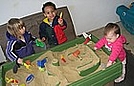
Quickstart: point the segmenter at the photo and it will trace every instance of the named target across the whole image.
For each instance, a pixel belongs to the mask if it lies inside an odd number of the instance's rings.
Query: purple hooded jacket
[[[23,58],[30,55],[35,53],[33,46],[32,46],[34,42],[32,41],[35,41],[35,37],[34,37],[29,33],[31,32],[26,32],[22,35],[24,35],[25,42],[23,42],[23,41],[16,38],[7,32],[6,31],[7,43],[6,54],[9,59],[9,60],[14,61],[15,61],[19,58]]]

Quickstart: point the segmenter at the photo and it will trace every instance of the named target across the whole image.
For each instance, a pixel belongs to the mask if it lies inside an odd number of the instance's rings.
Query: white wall
[[[97,29],[103,26],[109,22],[115,22],[119,21],[119,18],[117,14],[116,16],[116,7],[122,4],[123,4],[127,6],[134,0],[49,0],[55,3],[56,3],[57,7],[68,6],[69,9],[75,26],[76,34],[79,34],[85,31],[89,31]],[[0,15],[0,25],[4,24],[5,23],[12,17],[19,17],[19,18],[36,13],[41,11],[42,4],[46,2],[47,0],[1,0],[0,7],[1,10]]]

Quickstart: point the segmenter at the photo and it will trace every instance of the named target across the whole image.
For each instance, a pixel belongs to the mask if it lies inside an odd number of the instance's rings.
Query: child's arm
[[[23,36],[26,38],[31,41],[31,40],[34,41],[38,38],[34,36],[30,33],[32,32],[26,31],[25,32],[26,36]]]
[[[17,63],[22,64],[23,64],[23,59],[19,58],[17,59]]]
[[[34,41],[38,38],[36,37],[31,35],[31,39]]]
[[[112,49],[111,53],[109,57],[109,61],[112,61],[112,63],[115,61],[121,52],[121,51],[123,48],[123,44],[119,42],[115,44],[112,48]]]
[[[59,17],[58,22],[60,25],[61,26],[65,25],[63,23],[63,18],[62,20],[63,13],[61,11],[60,15],[60,19]]]
[[[44,41],[46,40],[46,32],[45,28],[48,28],[46,27],[47,25],[43,22],[42,22],[39,27],[39,35],[41,40]]]
[[[95,50],[99,49],[104,46],[105,42],[106,44],[106,39],[104,37],[102,38],[95,44],[94,49]]]
[[[44,43],[42,43],[46,40],[45,37],[42,37],[42,39],[32,36],[32,35],[29,31],[29,33],[31,40],[33,40],[36,45],[37,46],[44,47]]]
[[[112,61],[108,61],[107,65],[105,66],[107,67],[111,66],[113,62]]]
[[[59,25],[61,26],[65,25],[63,23],[63,19],[61,18],[59,18],[58,21]]]
[[[63,13],[61,11],[60,16],[58,20],[59,25],[63,28],[61,29],[65,29],[67,27],[67,23],[66,22],[63,18]]]
[[[15,61],[18,60],[18,56],[14,53],[15,49],[14,51],[14,46],[16,42],[17,41],[9,41],[7,47],[6,52],[7,56],[11,61]]]

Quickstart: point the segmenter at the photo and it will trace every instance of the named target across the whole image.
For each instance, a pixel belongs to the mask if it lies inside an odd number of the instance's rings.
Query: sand
[[[97,70],[90,74],[92,74],[96,72],[104,69],[107,62],[108,58],[107,54],[101,50],[95,51],[95,52],[90,48],[93,48],[94,44],[95,43],[89,43],[88,46],[83,44],[76,44],[76,46],[72,47],[69,48],[61,52],[54,52],[50,51],[50,50],[41,55],[41,56],[31,63],[30,69],[27,69],[23,66],[20,67],[17,73],[18,74],[14,74],[10,69],[6,74],[6,78],[7,76],[10,80],[12,78],[18,80],[19,84],[19,86],[23,84],[24,85],[25,83],[25,86],[65,86],[82,78],[84,77],[79,75],[80,71],[85,70],[92,67],[99,62],[101,62],[101,63]],[[39,60],[43,60],[45,57],[47,61],[44,68],[44,71],[40,71],[39,68],[41,67],[37,66],[37,61]],[[33,80],[30,83],[26,83],[26,79],[29,74],[33,74],[34,76]],[[76,57],[72,54],[79,49],[80,52],[78,56]],[[11,83],[7,83],[6,86],[11,86]],[[52,65],[54,64],[58,64],[59,61],[59,66]],[[66,62],[65,62],[60,58],[64,58]]]

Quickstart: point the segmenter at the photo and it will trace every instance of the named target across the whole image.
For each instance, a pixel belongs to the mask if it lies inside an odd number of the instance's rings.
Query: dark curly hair
[[[54,9],[55,11],[56,9],[56,5],[54,3],[50,2],[46,2],[44,5],[43,3],[42,12],[45,13],[44,8],[48,6],[52,6]]]

